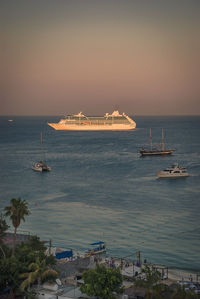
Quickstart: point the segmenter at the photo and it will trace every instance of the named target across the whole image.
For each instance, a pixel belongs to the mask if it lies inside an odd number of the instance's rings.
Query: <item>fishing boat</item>
[[[89,249],[86,251],[87,255],[93,255],[100,254],[106,252],[106,247],[105,242],[101,241],[98,242],[89,244],[94,247],[90,249]]]
[[[134,130],[136,127],[136,123],[128,116],[125,113],[121,114],[116,109],[112,114],[106,113],[104,116],[100,117],[96,117],[92,116],[90,117],[86,116],[81,112],[75,115],[70,115],[63,119],[62,119],[57,123],[49,123],[47,124],[56,130],[80,131],[115,131],[121,131]]]
[[[45,161],[44,153],[43,148],[42,133],[42,131],[40,137],[41,147],[41,151],[43,155],[43,160],[39,160],[41,161],[35,163],[32,167],[33,170],[39,172],[47,172],[51,170],[52,169],[48,166],[47,165]]]
[[[175,163],[170,167],[165,169],[165,170],[158,172],[157,171],[158,178],[184,178],[189,176],[189,175],[185,167],[181,167],[177,164],[179,163]]]
[[[174,151],[175,150],[169,149],[165,149],[164,140],[164,131],[162,128],[162,134],[161,145],[161,149],[155,148],[153,150],[152,142],[152,138],[151,127],[150,129],[150,133],[149,140],[150,146],[150,150],[145,150],[144,148],[140,149],[140,152],[141,156],[148,156],[165,155],[169,155],[173,153]]]

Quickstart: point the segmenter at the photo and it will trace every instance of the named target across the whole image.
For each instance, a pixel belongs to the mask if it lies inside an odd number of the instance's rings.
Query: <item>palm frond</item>
[[[44,279],[48,277],[48,276],[52,276],[57,277],[58,275],[58,273],[54,270],[49,270],[51,269],[47,270],[44,272],[43,272],[41,276],[43,280]]]
[[[22,273],[24,274],[20,274],[19,277],[22,278],[27,278],[29,275],[29,273]]]

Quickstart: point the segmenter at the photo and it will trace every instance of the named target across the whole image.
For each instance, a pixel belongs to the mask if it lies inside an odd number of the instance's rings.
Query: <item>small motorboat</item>
[[[177,164],[179,163],[175,163],[170,167],[165,169],[165,170],[158,172],[157,171],[158,178],[184,178],[189,176],[189,175],[185,167],[181,167]]]
[[[91,249],[88,249],[86,252],[87,255],[93,255],[100,254],[106,252],[106,249],[105,242],[101,241],[98,242],[90,244],[91,246],[95,246]]]
[[[49,171],[52,169],[46,165],[47,164],[42,161],[40,161],[36,163],[32,166],[32,169],[35,171],[41,172],[45,171]]]

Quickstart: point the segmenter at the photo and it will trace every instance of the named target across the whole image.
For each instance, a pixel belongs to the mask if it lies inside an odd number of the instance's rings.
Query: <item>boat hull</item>
[[[33,166],[32,169],[33,170],[38,172],[42,172],[43,171],[41,167],[39,168]]]
[[[51,168],[42,162],[40,162],[36,163],[36,164],[32,166],[32,170],[39,172],[47,172],[51,171]]]
[[[33,166],[32,168],[34,171],[41,172],[47,172],[51,171],[51,168],[49,167],[45,168],[45,169],[41,167],[39,168]]]
[[[161,178],[166,179],[164,178],[171,179],[184,178],[189,177],[189,174],[178,174],[180,175],[172,174],[168,175],[160,173],[158,173],[158,178]]]
[[[136,125],[135,123],[133,124],[124,125],[120,124],[102,125],[80,125],[75,125],[77,124],[71,125],[55,123],[49,123],[47,124],[56,130],[69,131],[127,131],[136,129]]]
[[[96,251],[92,250],[88,251],[88,253],[86,254],[91,255],[96,255],[101,254],[106,252],[106,249],[101,249],[103,250],[98,250]]]
[[[166,150],[164,151],[148,151],[150,152],[146,151],[140,151],[141,156],[157,156],[166,155],[170,155],[175,151],[173,150]]]

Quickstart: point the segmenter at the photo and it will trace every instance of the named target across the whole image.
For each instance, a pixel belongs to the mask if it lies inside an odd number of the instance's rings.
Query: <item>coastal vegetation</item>
[[[31,215],[30,214],[30,212],[28,208],[28,202],[27,204],[26,200],[21,200],[21,198],[12,198],[10,202],[10,206],[5,207],[5,216],[9,216],[14,228],[13,241],[13,245],[12,254],[14,255],[16,239],[17,228],[18,228],[22,220],[25,221],[25,216]]]
[[[144,289],[145,291],[145,299],[164,299],[162,298],[171,299],[194,299],[199,298],[197,294],[196,294],[192,291],[186,291],[185,288],[177,284],[175,284],[175,289],[174,289],[162,282],[161,281],[161,273],[147,265],[146,264],[142,272],[145,275],[141,278],[140,276],[134,283],[134,287],[137,289]]]
[[[39,288],[41,284],[41,282],[45,280],[46,278],[54,280],[58,277],[58,273],[54,270],[50,269],[49,270],[45,260],[42,260],[42,261],[37,257],[35,262],[29,264],[28,268],[29,272],[21,274],[20,277],[26,279],[21,283],[20,287],[21,291],[25,291],[23,290],[30,288],[31,285],[36,281],[37,281],[38,287]]]
[[[85,272],[84,272],[82,277],[84,281],[84,283],[81,287],[81,292],[82,292],[90,296],[96,296],[101,299],[110,299],[115,298],[114,293],[119,294],[123,292],[123,288],[122,285],[123,279],[119,268],[107,268],[103,265],[96,265],[98,266],[94,269],[89,270]]]
[[[161,278],[160,272],[152,270],[149,265],[145,265],[144,269],[141,272],[145,274],[144,278],[138,278],[135,283],[135,286],[139,288],[140,287],[148,289],[151,288],[156,285]]]
[[[9,227],[4,217],[0,217],[0,267],[1,271],[0,280],[0,294],[11,294],[13,297],[18,296],[22,297],[23,296],[30,298],[30,286],[36,282],[39,284],[44,281],[51,281],[58,277],[58,273],[51,268],[56,264],[56,259],[52,255],[48,256],[45,254],[47,248],[41,240],[36,236],[28,237],[27,241],[16,245],[16,240],[17,228],[19,227],[21,220],[25,220],[25,216],[30,215],[27,202],[19,198],[17,199],[12,199],[10,206],[5,208],[5,216],[9,216],[14,227],[14,232],[13,245],[11,242],[11,247],[7,246],[4,241],[6,236],[6,232]]]
[[[56,258],[51,255],[46,255],[46,248],[45,243],[41,241],[39,237],[35,236],[30,236],[23,242],[16,244],[17,227],[19,227],[21,220],[25,221],[25,216],[30,215],[27,202],[19,198],[11,200],[11,205],[5,208],[5,215],[0,216],[0,296],[6,294],[10,294],[12,298],[19,297],[32,298],[33,294],[33,285],[40,287],[41,283],[46,281],[53,282],[59,276],[58,272],[53,269],[56,264]],[[91,296],[96,296],[101,299],[112,299],[117,297],[117,295],[123,293],[124,289],[122,285],[123,281],[123,277],[119,268],[111,267],[107,267],[103,264],[97,264],[95,269],[88,270],[83,273],[82,278],[84,282],[80,288],[81,292]],[[187,290],[176,283],[174,288],[165,284],[161,279],[161,274],[155,269],[146,264],[142,270],[142,275],[135,277],[133,286],[134,290],[140,289],[145,291],[144,299],[195,299],[200,297],[191,290]],[[9,227],[4,216],[10,217],[14,228],[14,240],[7,246],[5,241],[7,236],[6,234]]]
[[[3,253],[4,258],[5,256],[5,252],[6,248],[3,241],[4,236],[5,238],[6,232],[9,227],[6,222],[2,214],[0,216],[0,258]]]
[[[178,287],[174,293],[173,294],[171,298],[172,299],[197,299],[200,297],[192,291],[190,291],[186,292],[184,288],[185,287]]]

